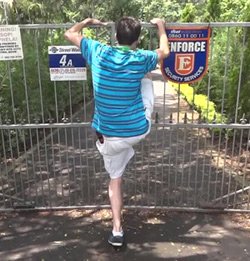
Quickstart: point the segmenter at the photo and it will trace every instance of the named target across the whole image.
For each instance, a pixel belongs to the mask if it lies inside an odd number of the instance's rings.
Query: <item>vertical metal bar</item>
[[[210,149],[211,147],[210,152],[210,161],[208,175],[208,182],[207,186],[208,184],[207,198],[207,202],[211,201],[210,200],[210,196],[211,182],[211,177],[212,163],[213,155],[214,139],[214,129],[212,128],[211,142]]]
[[[148,141],[148,156],[149,154],[148,162],[148,166],[147,181],[147,197],[146,195],[147,201],[147,205],[149,205],[150,191],[150,179],[151,169],[150,171],[151,165],[151,157],[152,155],[151,148],[152,140],[151,142],[152,137],[150,135],[150,139]]]
[[[30,123],[30,115],[29,100],[28,89],[26,75],[26,70],[25,63],[24,59],[22,60],[23,74],[24,85],[25,91],[25,98],[26,102],[27,118],[27,122]]]
[[[17,122],[16,119],[15,108],[14,95],[12,79],[11,72],[10,62],[8,60],[7,62],[7,66],[9,81],[10,90],[11,98],[12,113],[13,117],[14,124],[18,123]],[[11,156],[13,169],[15,169],[15,162],[14,158],[12,142],[12,138],[10,134],[10,131],[8,131],[9,143],[10,148],[11,152]],[[16,140],[17,158],[18,158],[20,154],[19,141],[18,131],[15,131]],[[15,182],[15,190],[17,194],[17,188],[16,175],[17,174],[13,173]]]
[[[226,51],[226,55],[224,71],[223,84],[222,100],[221,109],[221,115],[224,115],[225,94],[226,92],[227,77],[229,61],[229,48],[230,30],[228,26],[227,31],[227,36]],[[217,162],[215,172],[214,191],[214,199],[216,199],[217,195],[217,189],[219,166],[220,157],[221,153],[221,145],[222,133],[222,129],[219,129],[219,139],[218,146]],[[210,179],[211,167],[210,165],[209,172],[209,177]],[[210,197],[210,186],[209,189],[208,187],[209,191],[208,197]],[[223,121],[223,118],[222,119]],[[213,133],[214,135],[214,132]],[[210,185],[210,182],[209,183]]]
[[[79,143],[78,142],[79,150],[79,160],[80,170],[79,168],[80,172],[80,187],[81,199],[83,202],[84,198],[83,187],[84,183],[83,176],[83,171],[82,156],[82,151],[81,136],[81,130],[80,128],[81,127],[77,128],[78,133],[78,137]]]
[[[34,178],[34,184],[33,184],[35,191],[35,200],[37,206],[37,188],[36,179],[35,162],[34,151],[33,147],[34,149],[33,142],[33,137],[31,132],[32,132],[30,128],[29,132],[30,136],[30,149],[32,165],[32,169]]]
[[[88,154],[89,156],[88,139],[88,132],[86,126],[84,129],[85,144],[86,148],[86,156],[87,174],[87,184],[88,182],[87,189],[87,201],[89,204],[90,200],[90,180],[89,165],[89,161]],[[83,93],[84,111],[84,119],[85,123],[87,120],[87,112],[86,95],[86,89],[87,83],[86,85],[84,81],[83,83]]]
[[[222,198],[223,194],[223,190],[225,177],[225,173],[226,159],[228,147],[228,141],[229,139],[228,134],[226,134],[225,139],[226,139],[225,150],[224,159],[223,168],[221,182],[220,195]],[[222,203],[222,199],[221,198],[220,203]]]
[[[205,136],[203,140],[204,140],[203,156],[202,172],[201,185],[201,193],[203,192],[204,186],[205,173],[206,159],[207,143],[207,136],[208,134],[206,130],[205,131]]]
[[[239,170],[240,157],[241,157],[242,150],[243,136],[243,132],[244,132],[242,128],[240,131],[240,136],[239,149],[238,153],[237,168]],[[235,191],[233,202],[233,208],[235,208],[237,202],[236,201],[236,197],[237,195],[236,190],[237,192],[238,182],[236,178],[235,180],[235,184],[234,193]],[[241,179],[241,177],[238,178]]]
[[[180,83],[178,83],[178,101],[177,116],[177,123],[179,123],[180,119]]]
[[[134,169],[133,174],[134,174],[133,177],[133,181],[132,181],[134,185],[133,194],[134,201],[133,205],[137,205],[137,177],[138,179],[137,164],[136,164],[138,161],[138,153],[135,153],[134,157],[134,161],[133,168]]]
[[[211,82],[212,70],[212,66],[209,67],[208,82],[207,97],[207,120],[205,121],[208,121],[209,106],[210,96]],[[213,53],[214,41],[214,37],[212,37],[213,35],[213,31],[211,31],[211,44],[210,59],[210,65],[212,65],[213,61]]]
[[[163,206],[164,202],[164,175],[165,173],[164,168],[165,162],[164,164],[165,154],[164,156],[165,148],[165,128],[163,125],[162,132],[163,130],[162,139],[162,148],[161,146],[162,151],[162,155],[161,159],[162,157],[161,164],[161,190],[160,188],[161,194],[161,198],[160,205]]]
[[[57,202],[58,200],[57,183],[57,179],[55,165],[56,160],[55,159],[55,154],[54,149],[55,151],[54,138],[53,130],[54,129],[50,128],[51,145],[51,150],[52,156],[51,154],[52,162],[52,168],[54,181],[54,185],[55,201],[55,206],[58,206]],[[51,202],[51,207],[53,204],[53,202]]]
[[[158,170],[157,172],[157,164],[158,156],[157,158],[158,152],[158,148],[157,150],[158,144],[158,128],[156,123],[155,126],[155,156],[156,154],[155,163],[155,172],[154,177],[155,181],[154,184],[155,182],[154,187],[154,202],[156,207],[157,203],[157,183],[158,179],[157,174]]]
[[[25,134],[24,135],[23,143],[24,151],[25,158],[26,170],[27,179],[28,187],[28,195],[26,195],[25,190],[25,188],[22,189],[24,189],[23,193],[24,197],[24,200],[30,199],[31,193],[30,179],[29,170],[27,156],[28,156],[27,153],[26,141]],[[22,176],[22,171],[20,174],[21,178]],[[25,133],[25,130],[23,130],[23,133]],[[29,132],[32,130],[28,130]]]
[[[42,162],[41,159],[40,146],[39,133],[38,128],[36,128],[36,132],[37,144],[38,160],[40,181],[40,186],[42,186],[38,188],[41,193],[42,205],[45,206],[44,201],[44,192],[43,181],[42,170],[41,166]],[[37,175],[37,172],[36,173]]]
[[[237,97],[236,103],[235,116],[234,122],[237,123],[238,116],[239,104],[240,98],[241,84],[242,76],[243,66],[244,54],[245,48],[246,34],[246,30],[247,32],[246,28],[244,28],[244,32],[242,46],[241,50],[240,67],[239,78],[238,82]]]
[[[111,26],[111,45],[114,46],[116,41],[116,36],[115,38],[116,32],[115,23],[112,23]]]
[[[59,120],[58,106],[57,95],[57,85],[55,80],[54,82],[54,92],[56,115],[56,121],[58,124]],[[59,155],[60,166],[62,166],[62,162],[61,147],[61,137],[60,130],[57,130],[58,150],[59,149],[58,155]],[[65,198],[64,191],[64,178],[62,174],[62,167],[60,171],[61,194],[62,204],[65,204],[64,199]]]
[[[250,151],[249,153],[250,147],[250,129],[248,130],[247,141],[246,154],[244,166],[243,171],[244,175],[243,173],[242,184],[242,189],[244,189],[246,185],[246,171],[248,159],[250,158]],[[250,197],[248,197],[247,208],[248,209],[249,209]],[[250,189],[248,190],[249,192],[248,196],[250,196]]]
[[[96,204],[96,190],[97,186],[96,184],[97,180],[96,169],[95,157],[92,157],[93,163],[93,180],[94,178],[93,183],[93,188],[94,186],[93,190],[94,194],[93,192],[94,199],[93,200]],[[93,137],[92,139],[92,143],[93,141],[92,146],[92,151],[95,146],[95,141]],[[88,136],[85,138],[88,139]]]
[[[75,138],[73,137],[75,137],[74,133],[75,129],[71,128],[71,137],[73,150],[72,154],[73,160],[73,173],[74,187],[73,185],[74,189],[75,187],[74,192],[72,196],[74,197],[74,202],[75,202],[77,198],[76,199],[77,194],[77,192],[76,194],[78,183],[77,185],[76,172],[76,155],[75,150],[76,152],[75,142]]]
[[[144,158],[143,154],[144,148],[144,142],[146,141],[142,141],[141,146],[141,154],[142,156],[141,161],[142,177],[144,177]],[[140,205],[142,205],[144,201],[144,179],[141,179],[141,187],[140,185],[141,191],[141,201]]]
[[[14,124],[16,124],[17,123],[16,118],[14,97],[13,85],[12,81],[11,70],[10,63],[9,61],[7,62],[8,74],[10,87],[11,99],[12,108],[13,118]],[[20,154],[19,142],[20,144],[19,140],[18,131],[15,131],[16,140],[17,156],[18,158]]]
[[[192,104],[193,104],[192,109],[192,114],[191,118],[192,116],[191,123],[194,123],[194,106],[195,102],[194,104],[195,100],[195,95],[196,89],[197,88],[193,87],[193,91]]]
[[[8,74],[9,80],[9,84],[11,96],[11,100],[12,112],[14,124],[16,124],[17,120],[16,122],[16,115],[15,110],[16,112],[15,108],[14,95],[13,86],[11,72],[10,62],[7,62]]]
[[[71,192],[70,175],[69,160],[69,155],[68,148],[69,148],[68,144],[68,140],[67,131],[65,127],[64,129],[65,140],[66,156],[66,164],[68,171],[67,170],[68,174],[68,184],[66,184],[66,187],[62,188],[65,189],[66,189],[67,186],[68,186],[68,204],[70,207],[71,203],[71,198],[70,196]]]
[[[71,124],[73,122],[73,118],[72,103],[72,98],[71,87],[71,83],[72,82],[68,81],[68,85],[69,99],[69,104],[70,116],[70,120]]]
[[[191,165],[192,161],[193,147],[193,141],[194,131],[191,126],[190,133],[190,143],[189,160],[189,164],[188,177],[188,181],[187,185],[188,189],[187,198],[187,202],[189,205],[190,201],[190,192],[192,191],[191,182],[191,171],[192,163]]]
[[[248,189],[248,193],[247,206],[247,210],[249,210],[250,208],[250,189]]]
[[[200,141],[200,129],[198,129],[197,133],[198,137],[197,139],[196,156],[196,168],[195,172],[194,189],[194,199],[193,204],[194,202],[194,208],[197,204],[197,195],[198,177],[199,161],[199,157]]]
[[[86,122],[87,120],[87,110],[86,95],[86,89],[87,85],[86,82],[83,82],[83,117],[84,115],[83,120],[84,121]]]
[[[21,189],[20,194],[21,195],[23,199],[25,199],[24,190],[23,178],[22,175],[23,177],[22,172],[22,166],[21,164],[16,168],[19,168],[19,172],[18,175],[19,173],[20,188]],[[21,136],[23,141],[23,145],[25,142],[25,130],[21,130]],[[14,173],[16,170],[15,168]],[[17,185],[18,187],[18,184]]]
[[[45,122],[44,115],[43,97],[42,87],[41,78],[41,73],[39,53],[39,49],[37,36],[37,32],[36,30],[35,38],[36,54],[37,64],[38,80],[39,89],[40,99],[41,113],[42,119],[42,123],[44,123]]]
[[[91,200],[91,195],[90,197],[91,192],[90,183],[90,174],[89,170],[90,172],[89,157],[89,151],[88,136],[88,132],[86,127],[84,128],[85,134],[84,132],[85,139],[86,153],[86,157],[87,173],[87,202],[89,203]]]
[[[3,2],[4,10],[5,22],[6,26],[8,23],[8,17],[7,6],[7,2]]]
[[[176,130],[176,144],[175,149],[176,147],[175,156],[175,170],[174,187],[174,193],[175,197],[174,201],[175,203],[174,202],[175,206],[177,202],[178,190],[178,169],[179,161],[178,163],[179,151],[179,132],[180,130],[179,126]]]
[[[14,159],[13,148],[12,141],[10,133],[10,130],[6,131],[8,132],[8,137],[10,152],[10,156],[12,160],[11,160],[13,172],[14,179],[15,193],[17,196],[18,194],[18,189],[16,177],[15,168],[16,164]]]
[[[48,155],[47,142],[46,135],[46,131],[43,127],[43,133],[44,145],[45,161],[47,176],[48,193],[49,206],[51,207],[51,194],[50,177],[50,171],[48,159]]]
[[[219,132],[219,136],[218,147],[217,152],[218,152],[217,156],[216,171],[215,169],[216,175],[215,173],[214,192],[214,199],[216,199],[217,195],[217,185],[218,181],[219,165],[221,153],[221,149],[222,137],[222,129],[220,129]]]
[[[57,85],[55,80],[54,83],[54,88],[55,102],[56,116],[56,121],[58,124],[59,120],[58,107],[57,92]]]
[[[228,191],[227,204],[227,208],[229,205],[229,201],[230,197],[229,196],[231,189],[232,172],[233,170],[234,154],[235,150],[236,134],[236,129],[234,129],[233,141],[232,145],[231,160],[231,164],[229,174],[228,173],[229,178],[228,182],[228,186],[227,193]]]
[[[106,188],[105,189],[103,185],[104,183],[104,176],[102,171],[102,167],[103,165],[101,157],[99,159],[99,167],[100,179],[99,177],[100,181],[100,190],[101,198],[100,196],[101,203],[99,204],[104,204],[104,202],[105,202],[103,197],[104,195],[103,190],[107,189]],[[136,169],[134,174],[136,175]]]
[[[1,134],[3,150],[3,157],[5,169],[5,173],[1,173],[0,172],[2,183],[3,200],[4,202],[4,208],[6,208],[6,203],[5,194],[8,194],[5,191],[5,185],[4,174],[6,175],[7,186],[9,193],[10,196],[11,194],[11,190],[10,192],[11,186],[9,180],[8,170],[7,165],[7,159],[5,147],[5,142],[3,130],[1,128]],[[12,205],[12,198],[10,197],[9,196],[10,200],[10,204]],[[1,114],[0,116],[0,123],[1,121]]]
[[[166,81],[164,81],[164,87],[163,102],[163,124],[165,124],[166,120]]]
[[[168,196],[168,205],[172,204],[170,202],[170,195],[174,194],[172,193],[174,192],[170,190],[172,189],[171,182],[171,175],[172,177],[171,164],[172,166],[171,159],[172,143],[172,135],[173,129],[171,126],[169,130],[170,131],[169,136],[169,144],[168,161],[168,194],[167,192]]]
[[[227,80],[228,67],[229,59],[229,48],[230,30],[228,26],[227,31],[227,38],[226,51],[226,55],[224,71],[223,84],[222,100],[221,109],[221,113],[223,116],[224,112],[225,96]]]
[[[25,93],[27,110],[28,122],[29,124],[31,121],[30,116],[30,112],[28,96],[28,89],[26,77],[26,71],[25,62],[23,58],[23,69],[24,79]],[[29,129],[29,133],[30,145],[32,149],[33,147],[33,141],[31,129]],[[34,159],[33,150],[31,150],[32,155],[32,159]],[[30,178],[30,176],[27,177]],[[28,164],[27,167],[28,169]],[[30,185],[30,180],[29,183]]]
[[[73,110],[72,101],[71,82],[69,81],[68,83],[69,97],[70,116],[70,121],[72,124],[73,120]],[[74,186],[72,187],[75,187],[75,191],[76,191],[76,187],[77,187],[75,171],[76,170],[75,167],[75,149],[73,152],[73,174]],[[73,135],[74,129],[72,128],[70,128],[71,136],[71,140],[73,148],[75,147],[75,146],[74,133]],[[76,193],[72,193],[73,200],[75,203],[75,199]]]
[[[58,151],[60,166],[61,166],[59,170],[60,176],[61,193],[62,204],[65,204],[64,199],[65,197],[64,192],[64,188],[63,186],[64,182],[64,178],[62,174],[62,160],[61,145],[61,137],[60,130],[57,130],[57,134],[58,146]]]
[[[152,50],[152,31],[149,27],[149,37],[150,35],[149,48],[147,49]]]
[[[183,145],[182,158],[182,164],[181,179],[181,183],[180,185],[181,191],[180,195],[181,193],[180,203],[183,204],[183,200],[184,188],[184,174],[185,160],[186,144],[187,129],[188,128],[184,127],[184,139],[182,145]]]

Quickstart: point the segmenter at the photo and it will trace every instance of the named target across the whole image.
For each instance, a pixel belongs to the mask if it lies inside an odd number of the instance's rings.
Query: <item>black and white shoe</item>
[[[112,232],[108,239],[108,243],[113,246],[117,247],[121,247],[124,243],[124,235],[122,236],[114,236]]]

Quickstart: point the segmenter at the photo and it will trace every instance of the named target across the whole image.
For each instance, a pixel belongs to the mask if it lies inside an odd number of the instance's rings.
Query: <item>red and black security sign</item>
[[[163,74],[168,80],[179,83],[190,83],[195,82],[202,78],[207,71],[208,61],[209,46],[210,32],[210,28],[180,28],[175,27],[166,29],[166,32],[168,37],[170,49],[170,56],[163,60],[161,68]]]

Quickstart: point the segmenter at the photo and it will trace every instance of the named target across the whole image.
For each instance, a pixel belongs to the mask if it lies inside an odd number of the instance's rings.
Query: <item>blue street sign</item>
[[[77,53],[73,54],[67,53],[69,54],[50,54],[49,57],[49,67],[51,68],[70,67],[86,67],[86,63],[84,59],[81,54]]]
[[[50,75],[51,81],[63,81],[82,80],[86,80],[86,62],[84,58],[83,58],[79,49],[75,46],[50,46],[48,47],[49,59],[49,63]]]
[[[166,59],[164,59],[161,66],[162,72],[166,79],[174,82],[181,83],[190,83],[195,82],[202,78],[207,71],[208,61],[209,46],[210,32],[210,28],[180,28],[175,27],[166,29],[166,32],[169,40],[170,54]]]

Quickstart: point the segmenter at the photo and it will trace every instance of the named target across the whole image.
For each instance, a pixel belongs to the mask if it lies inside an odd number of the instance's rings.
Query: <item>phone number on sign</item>
[[[51,68],[50,71],[51,73],[55,74],[59,74],[72,73],[70,74],[79,73],[84,73],[86,72],[86,68]]]

